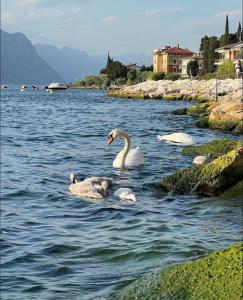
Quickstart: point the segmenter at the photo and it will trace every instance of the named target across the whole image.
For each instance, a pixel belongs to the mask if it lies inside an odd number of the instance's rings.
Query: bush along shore
[[[242,98],[242,79],[232,79],[218,80],[214,79],[208,80],[195,80],[187,79],[178,81],[165,80],[153,81],[151,80],[131,86],[124,86],[117,90],[108,91],[108,95],[112,97],[121,97],[131,99],[161,99],[170,101],[173,100],[183,100],[197,102],[191,107],[174,111],[174,114],[183,114],[198,117],[198,121],[194,124],[199,127],[207,127],[213,129],[219,129],[236,133],[241,134],[243,133],[243,104],[241,100]]]
[[[118,294],[117,299],[122,300],[136,299],[143,300],[159,299],[162,300],[177,300],[181,299],[200,300],[210,299],[227,300],[231,299],[238,300],[242,299],[243,292],[242,279],[243,273],[242,269],[243,249],[243,243],[239,243],[225,250],[219,251],[212,253],[207,256],[172,267],[151,275],[149,275],[135,281],[126,287]]]

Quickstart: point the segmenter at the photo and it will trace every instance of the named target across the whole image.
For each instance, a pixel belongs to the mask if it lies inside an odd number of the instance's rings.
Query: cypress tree
[[[229,35],[229,26],[228,15],[226,15],[226,19],[225,28],[225,35]]]
[[[236,33],[237,39],[237,41],[240,41],[241,39],[241,23],[239,22],[238,28]]]

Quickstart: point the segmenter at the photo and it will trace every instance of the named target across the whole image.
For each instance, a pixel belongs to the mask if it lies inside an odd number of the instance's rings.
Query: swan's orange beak
[[[109,138],[108,139],[107,144],[110,145],[114,140],[114,139],[111,135],[107,137]]]

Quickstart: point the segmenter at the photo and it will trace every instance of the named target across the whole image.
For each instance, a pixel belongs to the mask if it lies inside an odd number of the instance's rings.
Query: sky
[[[179,0],[84,0],[1,0],[1,28],[9,33],[22,32],[35,44],[49,44],[61,47],[67,46],[85,51],[92,55],[104,54],[109,51],[112,55],[133,54],[141,53],[152,54],[153,49],[168,45],[174,46],[178,44],[182,47],[186,47],[193,51],[198,52],[201,37],[205,35],[221,35],[224,31],[226,14],[229,14],[229,24],[230,32],[235,32],[241,19],[241,6],[242,0]]]

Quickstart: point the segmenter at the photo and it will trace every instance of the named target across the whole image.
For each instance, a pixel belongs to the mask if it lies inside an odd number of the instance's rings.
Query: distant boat
[[[68,85],[63,83],[51,83],[48,87],[49,90],[64,90],[68,89]]]
[[[37,89],[39,88],[35,85],[32,85],[32,89]]]
[[[21,88],[20,92],[21,91],[22,92],[26,91],[28,87],[26,85],[22,85]]]
[[[2,89],[6,89],[8,87],[6,85],[2,85],[1,87]]]

